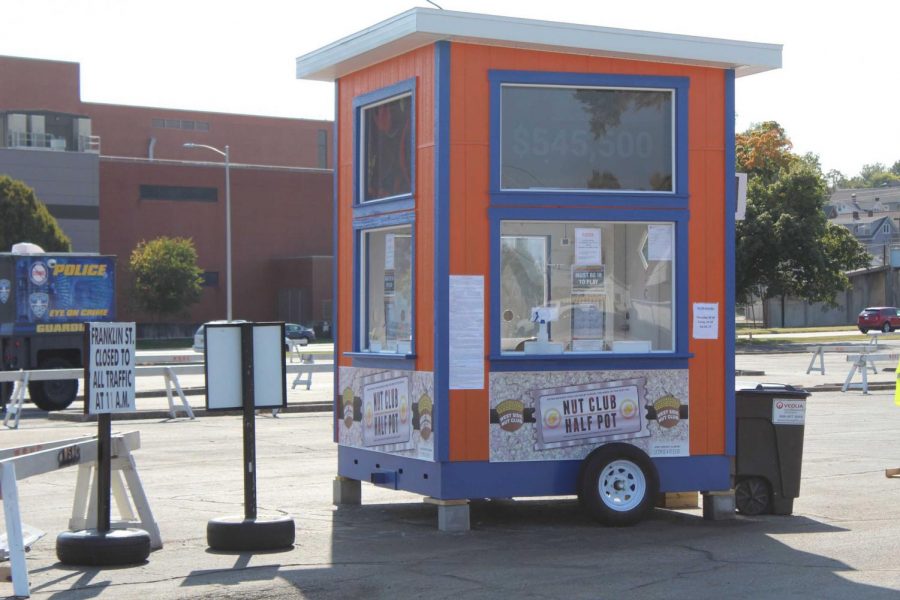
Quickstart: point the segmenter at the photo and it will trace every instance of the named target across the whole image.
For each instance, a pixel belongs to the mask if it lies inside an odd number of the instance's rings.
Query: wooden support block
[[[699,492],[680,492],[660,493],[657,499],[656,507],[674,509],[699,508]]]
[[[425,497],[423,500],[424,503],[439,506],[460,506],[469,504],[469,499],[454,499],[444,500],[431,497]]]

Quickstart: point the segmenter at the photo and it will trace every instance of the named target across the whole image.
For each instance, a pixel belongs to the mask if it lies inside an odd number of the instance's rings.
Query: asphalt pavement
[[[141,599],[194,598],[455,598],[786,598],[900,598],[900,479],[885,478],[885,469],[900,467],[900,408],[893,404],[894,373],[880,368],[870,393],[825,391],[844,381],[850,366],[843,352],[826,353],[825,374],[805,374],[812,352],[738,354],[737,369],[765,373],[751,379],[801,385],[814,391],[808,402],[801,491],[792,516],[741,517],[715,522],[704,520],[699,509],[657,510],[645,521],[631,528],[605,528],[588,521],[572,497],[472,502],[472,531],[461,533],[438,532],[436,510],[417,495],[363,484],[362,506],[334,507],[331,502],[336,459],[331,412],[289,413],[273,418],[265,411],[257,416],[258,502],[261,515],[292,515],[298,535],[293,549],[267,553],[218,553],[207,549],[205,532],[208,519],[243,513],[241,421],[239,416],[155,417],[113,422],[114,431],[140,430],[143,446],[133,455],[165,546],[134,567],[102,568],[69,567],[56,562],[54,537],[67,528],[75,490],[75,469],[69,468],[19,481],[23,521],[49,533],[28,555],[32,597]],[[29,406],[18,429],[2,431],[4,448],[93,434],[96,424],[51,418]],[[330,376],[321,374],[310,392],[294,390],[294,405],[331,396]],[[159,396],[138,399],[138,410],[156,410],[167,402]],[[11,593],[11,584],[0,584],[0,593]],[[190,398],[201,407],[202,394]]]

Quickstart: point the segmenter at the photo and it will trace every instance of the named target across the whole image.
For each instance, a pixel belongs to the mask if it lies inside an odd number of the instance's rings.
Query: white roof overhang
[[[298,79],[333,81],[350,73],[441,40],[595,56],[733,69],[739,77],[781,68],[782,45],[701,37],[506,17],[423,8],[414,8],[296,59],[296,75]]]

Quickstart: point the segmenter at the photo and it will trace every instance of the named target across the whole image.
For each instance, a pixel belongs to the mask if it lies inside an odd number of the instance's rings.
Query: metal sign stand
[[[260,518],[257,513],[256,479],[255,428],[256,397],[254,326],[259,325],[270,328],[272,324],[242,323],[240,327],[241,398],[243,441],[244,517],[232,516],[211,519],[207,525],[207,542],[210,549],[221,551],[261,551],[282,549],[292,547],[295,539],[295,527],[293,519],[287,515],[270,518]],[[283,323],[279,333],[275,338],[282,371],[282,403],[284,400],[284,374]],[[208,337],[212,326],[207,326],[205,331]],[[208,364],[208,369],[214,369],[217,365]],[[207,339],[206,349],[211,347]]]
[[[135,323],[88,323],[85,329],[84,345],[85,367],[85,414],[98,414],[97,459],[97,528],[63,532],[57,538],[56,549],[58,558],[62,564],[99,566],[139,564],[145,561],[149,555],[151,546],[150,534],[146,531],[134,528],[110,530],[111,471],[111,413],[134,411],[134,365]],[[91,375],[96,374],[96,383]]]

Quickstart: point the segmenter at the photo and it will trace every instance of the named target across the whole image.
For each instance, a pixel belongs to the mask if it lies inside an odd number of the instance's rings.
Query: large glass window
[[[361,202],[365,202],[390,198],[412,194],[412,152],[413,144],[412,95],[407,94],[361,108],[361,120],[362,124],[360,150],[361,154],[360,161]]]
[[[410,225],[397,227],[364,231],[362,235],[362,246],[364,252],[361,287],[362,295],[361,310],[361,350],[376,353],[409,354],[412,350],[412,229]]]
[[[674,351],[675,247],[675,225],[671,222],[527,221],[503,220],[501,224],[499,313],[501,351],[505,353],[546,354],[615,352],[638,353]]]
[[[504,84],[501,88],[501,112],[500,185],[503,190],[612,190],[675,192],[674,172],[674,90]]]

